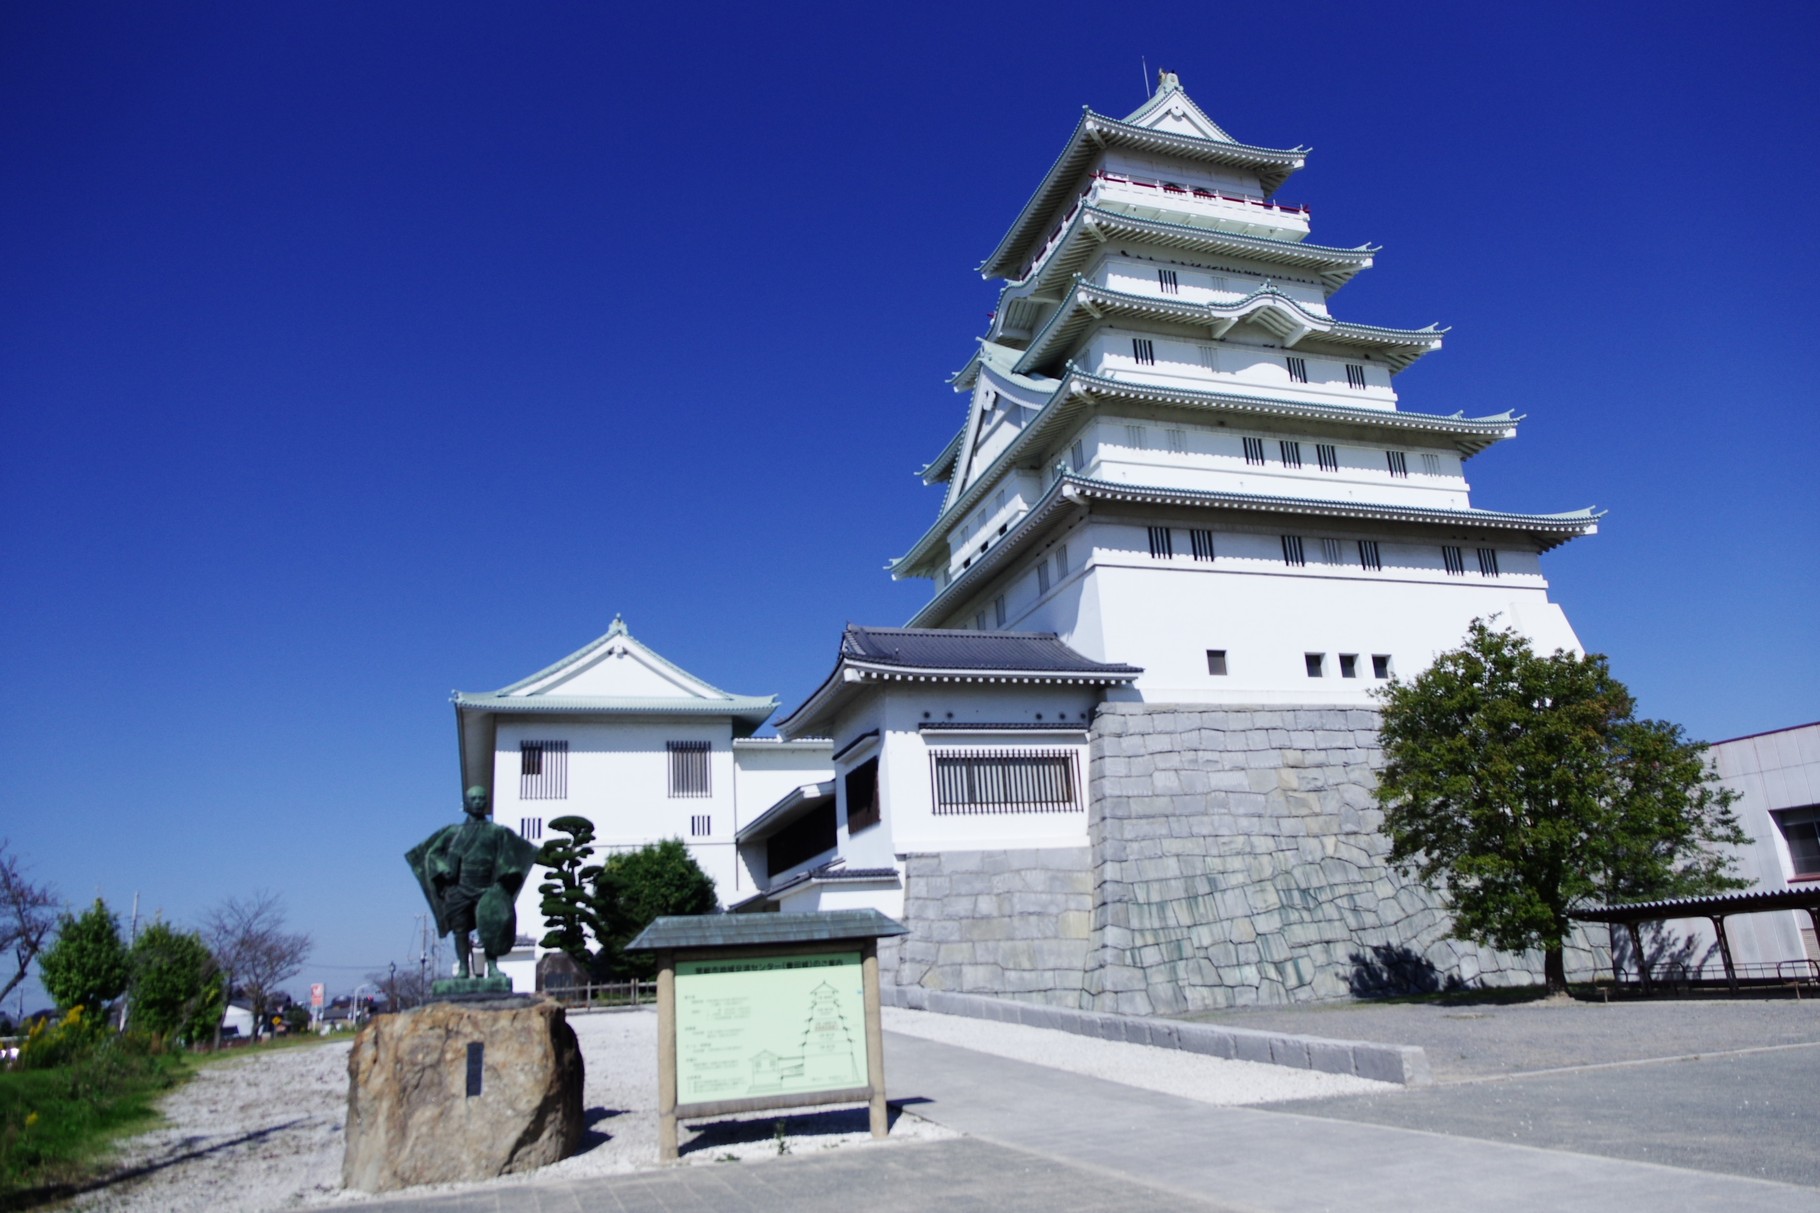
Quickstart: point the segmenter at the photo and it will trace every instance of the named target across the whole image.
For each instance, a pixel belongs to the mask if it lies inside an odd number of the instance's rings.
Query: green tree
[[[1712,848],[1748,842],[1729,807],[1736,795],[1714,784],[1702,743],[1689,742],[1676,724],[1636,718],[1634,698],[1599,655],[1538,655],[1521,635],[1474,620],[1465,642],[1410,682],[1395,681],[1381,690],[1384,763],[1377,792],[1394,863],[1442,891],[1453,916],[1453,936],[1504,950],[1542,949],[1549,991],[1566,990],[1563,944],[1571,929],[1570,911],[1587,902],[1657,897],[1742,887],[1745,883],[1728,875],[1733,860]]]
[[[99,897],[80,917],[61,916],[55,941],[39,955],[41,982],[61,1010],[83,1006],[93,1018],[126,989],[130,974],[128,951],[120,936],[116,917]]]
[[[596,881],[596,904],[600,915],[602,951],[610,969],[617,977],[648,978],[655,974],[655,957],[648,953],[627,953],[624,946],[659,916],[713,913],[718,905],[713,881],[697,864],[680,838],[673,838],[632,851],[616,853],[608,858]]]
[[[181,932],[161,921],[153,921],[139,935],[130,949],[129,1022],[133,1028],[165,1036],[189,1045],[211,1037],[221,1015],[224,1001],[221,975],[210,951],[198,932]]]
[[[553,818],[547,826],[559,836],[544,843],[537,860],[549,870],[540,886],[540,909],[548,929],[540,946],[564,952],[586,972],[595,964],[589,941],[600,939],[604,933],[596,899],[595,883],[602,873],[602,865],[588,863],[593,854],[594,824],[585,817],[569,815]]]

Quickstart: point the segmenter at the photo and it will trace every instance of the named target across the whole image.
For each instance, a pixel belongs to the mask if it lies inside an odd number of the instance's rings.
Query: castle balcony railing
[[[1305,204],[1282,203],[1255,195],[1237,194],[1155,178],[1099,170],[1094,173],[1074,204],[1058,223],[1019,275],[1019,280],[1026,279],[1044,263],[1083,206],[1091,205],[1102,197],[1122,195],[1158,201],[1191,201],[1235,213],[1298,220],[1305,224],[1311,215],[1311,209]],[[1266,226],[1283,226],[1277,222]]]

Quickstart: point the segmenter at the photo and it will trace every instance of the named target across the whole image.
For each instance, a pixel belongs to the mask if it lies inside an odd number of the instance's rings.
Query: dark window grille
[[[1403,478],[1408,476],[1407,458],[1405,452],[1390,450],[1386,452],[1389,474],[1394,477]]]
[[[521,741],[520,746],[521,771],[520,800],[551,799],[566,799],[568,742],[564,741]]]
[[[1378,541],[1358,540],[1357,545],[1360,565],[1364,571],[1381,571],[1382,567],[1379,545]]]
[[[1366,386],[1365,370],[1363,366],[1348,363],[1345,367],[1348,385],[1352,390],[1364,390]]]
[[[1329,444],[1316,444],[1317,459],[1320,469],[1327,472],[1337,472],[1339,468],[1336,446]]]
[[[1215,561],[1214,534],[1210,529],[1189,529],[1192,558],[1197,561],[1210,562]]]
[[[1168,559],[1173,557],[1172,533],[1169,527],[1148,527],[1149,549],[1152,559]]]
[[[1007,606],[1005,597],[1001,595],[994,598],[993,607],[995,626],[1002,628],[1007,624]]]
[[[1441,549],[1446,572],[1450,575],[1463,576],[1465,572],[1465,568],[1462,551],[1459,547],[1443,545]]]
[[[830,800],[806,812],[802,817],[781,828],[765,841],[767,871],[772,877],[835,849],[837,842],[836,805]]]
[[[1058,580],[1066,577],[1069,570],[1068,552],[1065,543],[1057,546],[1054,559],[1055,575]]]
[[[1323,563],[1330,566],[1337,566],[1341,564],[1343,548],[1341,541],[1331,538],[1321,538],[1320,543]]]
[[[669,775],[668,794],[671,798],[707,797],[711,795],[709,762],[710,748],[708,741],[669,741],[665,743],[669,761]]]
[[[1808,808],[1774,812],[1772,815],[1787,844],[1796,879],[1820,877],[1820,808]]]
[[[1076,756],[1071,750],[1014,750],[989,753],[932,753],[935,814],[958,815],[1078,811]]]
[[[1264,447],[1263,440],[1259,438],[1247,437],[1243,441],[1246,464],[1261,465],[1265,463]]]
[[[519,832],[522,838],[532,841],[539,841],[543,836],[543,819],[539,817],[532,817],[528,818],[521,818],[519,824]]]
[[[1490,577],[1499,577],[1499,566],[1497,550],[1489,548],[1477,548],[1477,557],[1480,571],[1483,576]]]
[[[1039,596],[1048,592],[1050,587],[1050,575],[1047,560],[1040,557],[1035,566],[1035,570]]]
[[[1286,361],[1289,377],[1293,382],[1303,384],[1308,383],[1308,375],[1306,359],[1296,356],[1287,356]]]
[[[691,837],[704,837],[712,834],[711,815],[703,814],[691,815]]]
[[[1225,676],[1228,672],[1227,654],[1225,650],[1206,650],[1208,673],[1214,676]]]
[[[1157,271],[1159,286],[1164,293],[1175,294],[1179,292],[1179,285],[1177,271],[1170,269],[1159,269]]]
[[[849,835],[878,824],[881,819],[878,786],[879,759],[875,756],[862,763],[847,774],[844,779],[847,808]]]
[[[1298,567],[1305,566],[1306,562],[1302,537],[1293,535],[1281,535],[1283,558],[1286,565]]]
[[[1302,467],[1302,461],[1299,441],[1285,440],[1280,440],[1279,444],[1281,460],[1284,467],[1298,469]]]
[[[1141,365],[1154,365],[1155,361],[1154,343],[1151,339],[1133,338],[1132,342],[1134,359]]]

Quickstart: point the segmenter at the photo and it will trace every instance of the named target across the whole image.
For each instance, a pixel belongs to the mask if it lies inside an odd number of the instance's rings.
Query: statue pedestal
[[[484,976],[480,977],[454,977],[436,980],[431,985],[432,998],[460,998],[464,997],[508,995],[512,993],[512,982],[508,976]]]
[[[357,1035],[349,1060],[349,1097],[343,1177],[344,1186],[378,1193],[421,1184],[482,1180],[544,1166],[576,1152],[583,1135],[583,1062],[574,1033],[557,1003],[527,996],[496,996],[437,1002],[406,1012],[375,1017]]]

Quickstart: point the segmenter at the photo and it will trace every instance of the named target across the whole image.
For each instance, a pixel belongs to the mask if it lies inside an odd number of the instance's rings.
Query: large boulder
[[[518,996],[465,1002],[436,1002],[404,1013],[376,1017],[357,1035],[349,1060],[349,1097],[343,1177],[345,1186],[375,1192],[423,1184],[486,1179],[543,1166],[576,1152],[583,1135],[583,1063],[576,1037],[561,1007],[549,1000]]]

